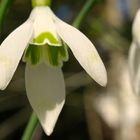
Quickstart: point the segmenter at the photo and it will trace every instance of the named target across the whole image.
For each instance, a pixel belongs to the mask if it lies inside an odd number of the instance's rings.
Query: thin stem
[[[87,2],[86,2],[84,7],[82,8],[80,13],[79,14],[75,19],[72,25],[77,28],[80,28],[81,24],[82,23],[84,19],[92,8],[96,3],[100,1],[101,0],[87,0]]]
[[[14,0],[1,0],[0,5],[0,32],[1,34],[2,30],[4,19],[10,6]]]
[[[22,136],[21,140],[31,140],[32,135],[36,126],[38,122],[37,116],[36,116],[34,112],[31,114],[31,116],[28,123]]]
[[[32,4],[32,6],[33,8],[37,6],[50,6],[51,4],[51,0],[31,0]]]

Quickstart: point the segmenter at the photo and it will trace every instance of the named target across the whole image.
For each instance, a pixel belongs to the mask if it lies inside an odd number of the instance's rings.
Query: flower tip
[[[0,90],[5,90],[8,84],[9,84],[9,80],[8,82],[6,81],[4,81],[6,80],[2,78],[6,78],[1,76],[0,81],[1,81],[0,84]],[[0,75],[1,75],[1,74],[0,73]]]
[[[96,82],[102,86],[105,87],[107,86],[108,79],[107,78],[107,73],[105,69],[102,75],[102,77],[99,77],[101,78],[96,81]]]
[[[98,84],[102,85],[100,86],[106,87],[107,85],[107,78],[106,78]]]
[[[47,128],[46,131],[45,131],[48,136],[50,136],[52,134],[53,130],[53,128]]]
[[[6,86],[2,85],[0,85],[0,90],[5,90],[6,88]]]
[[[103,63],[101,62],[103,61],[97,61],[99,62],[95,65],[92,65],[95,67],[93,67],[91,72],[89,73],[88,74],[100,85],[104,87],[107,85],[107,72],[105,67]],[[94,69],[95,68],[97,69]]]
[[[93,76],[94,76],[93,79],[95,78],[95,81],[99,84],[104,87],[106,87],[108,81],[107,72],[106,68],[103,62],[100,57],[100,55],[97,60],[98,60],[96,64],[97,65],[93,65],[96,67],[95,72]]]

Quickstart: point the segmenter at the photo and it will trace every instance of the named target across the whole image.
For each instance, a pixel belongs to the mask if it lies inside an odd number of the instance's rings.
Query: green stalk
[[[79,14],[75,19],[72,25],[77,28],[80,28],[81,24],[85,18],[88,14],[89,12],[96,3],[97,5],[97,2],[101,1],[99,0],[87,0],[87,2],[86,2],[84,7],[82,8],[80,13]]]
[[[86,16],[92,8],[97,1],[100,1],[98,0],[88,0],[85,5],[82,9],[78,16],[76,17],[72,25],[76,27],[77,28],[78,28],[82,25],[81,24]],[[31,137],[38,122],[36,115],[33,113],[32,114],[25,130],[21,139],[22,140],[31,140]]]
[[[31,138],[35,128],[36,128],[38,121],[38,119],[34,112],[31,114],[31,115],[28,123],[22,136],[21,140],[31,140]]]
[[[33,8],[37,6],[50,6],[51,4],[51,0],[31,0],[32,4],[32,6]]]
[[[4,19],[6,15],[9,8],[14,0],[1,0],[0,5],[0,34],[1,34],[4,21]]]

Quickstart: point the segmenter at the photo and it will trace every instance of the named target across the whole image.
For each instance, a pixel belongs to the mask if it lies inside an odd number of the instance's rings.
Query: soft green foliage
[[[0,37],[1,35],[1,34],[3,26],[4,20],[7,14],[8,9],[9,9],[12,4],[14,0],[0,0]]]
[[[80,28],[81,25],[83,20],[85,19],[87,15],[94,5],[97,5],[95,4],[99,2],[102,0],[87,0],[87,1],[81,10],[79,14],[78,12],[78,14],[74,21],[72,25],[77,28]]]
[[[33,40],[34,43],[43,44],[44,40],[46,39],[52,44],[57,44],[55,45],[59,44],[58,40],[49,32],[44,32],[40,34],[35,38]]]
[[[32,0],[32,7],[41,6],[50,6],[51,4],[51,0]]]

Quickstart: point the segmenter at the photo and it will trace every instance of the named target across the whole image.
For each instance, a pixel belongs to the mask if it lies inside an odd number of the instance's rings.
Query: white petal
[[[139,64],[138,71],[135,76],[134,78],[135,78],[133,82],[134,90],[134,92],[138,95],[140,95],[140,66]]]
[[[140,58],[140,46],[139,48],[138,43],[133,42],[130,48],[129,55],[129,65],[131,78],[133,87],[136,94],[140,94],[140,60],[139,62]]]
[[[9,35],[2,43],[0,47],[0,89],[4,90],[10,81],[16,69],[21,58],[23,54],[24,50],[28,44],[32,36],[33,31],[32,24],[28,19],[25,23],[20,26]]]
[[[94,46],[91,42],[85,35],[75,28],[69,25],[57,18],[55,18],[55,20],[57,31],[60,36],[66,43],[69,46],[76,58],[79,62],[81,65],[93,79],[101,85],[104,86],[107,84],[107,77],[106,70],[102,61],[97,51]]]
[[[133,40],[139,44],[138,48],[139,46],[140,48],[140,27],[139,29],[140,25],[140,11],[139,9],[136,15],[134,20],[132,29],[133,33]]]
[[[134,76],[136,73],[138,64],[138,60],[139,54],[136,53],[140,51],[137,51],[138,49],[136,45],[137,44],[133,42],[131,45],[129,52],[129,66],[131,75]],[[137,55],[136,56],[136,54],[137,54]]]
[[[33,9],[31,13],[29,18],[33,20],[34,22],[34,38],[37,38],[41,33],[48,32],[52,34],[55,39],[59,42],[58,44],[54,44],[49,41],[48,39],[44,40],[44,42],[42,44],[38,43],[33,43],[39,45],[43,45],[47,43],[50,45],[60,46],[62,45],[60,41],[60,39],[56,32],[55,25],[53,21],[51,12],[50,11],[49,7],[43,6],[45,7],[41,6],[39,7],[37,7]]]
[[[31,66],[27,65],[26,68],[25,74],[26,84],[27,95],[32,106],[38,117],[45,132],[49,135],[52,133],[54,127],[60,112],[64,104],[65,100],[65,88],[63,76],[61,69],[58,69],[50,68],[44,64],[42,64],[35,66]]]

